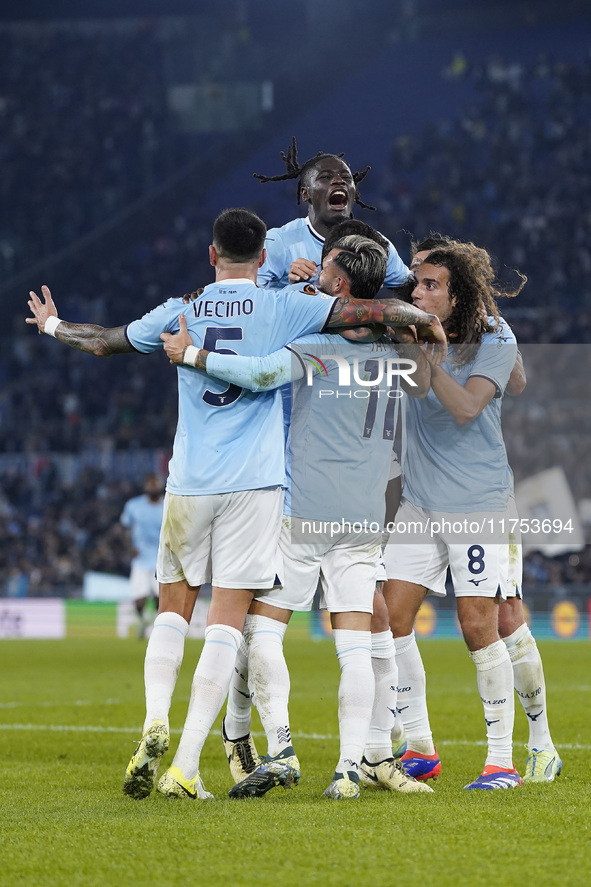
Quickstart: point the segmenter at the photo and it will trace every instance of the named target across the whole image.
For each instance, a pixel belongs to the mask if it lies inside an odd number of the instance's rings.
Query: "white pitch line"
[[[68,705],[78,707],[88,707],[92,706],[96,707],[110,705],[114,706],[124,704],[123,700],[112,698],[99,701],[86,699],[82,700],[71,700],[66,703],[62,700],[56,701],[47,701],[47,700],[31,702],[19,701],[8,701],[0,702],[0,710],[5,709],[9,710],[26,707],[45,708],[63,708]],[[591,685],[570,685],[567,690],[574,692],[581,693],[591,692]],[[174,699],[180,703],[189,701],[190,696],[179,696]],[[335,738],[314,735],[306,736],[302,734],[302,738]],[[467,695],[474,692],[473,689],[467,689],[464,691]],[[559,688],[554,688],[557,692]]]
[[[83,725],[56,725],[34,724],[0,724],[0,731],[6,730],[40,732],[38,731],[61,732],[115,733],[138,734],[138,728]],[[340,736],[331,734],[321,734],[293,733],[292,738],[305,740],[338,741]],[[486,741],[473,741],[458,739],[438,741],[438,746],[487,746]],[[587,744],[560,743],[560,750],[578,750],[587,751],[591,750],[591,745]],[[179,734],[183,731],[179,728],[171,728],[171,734]],[[252,736],[259,738],[265,735],[261,732],[253,731]]]
[[[44,701],[26,702],[21,701],[5,702],[0,702],[0,709],[12,709],[22,707],[49,708],[64,707],[64,702],[53,702],[45,700]],[[94,706],[101,705],[116,705],[121,704],[121,700],[115,699],[108,699],[98,703],[92,700],[71,700],[66,705],[72,705],[76,707]]]

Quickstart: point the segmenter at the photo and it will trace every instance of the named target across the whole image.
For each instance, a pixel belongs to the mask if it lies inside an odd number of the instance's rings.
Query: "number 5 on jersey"
[[[218,353],[235,355],[238,353],[228,348],[216,348],[218,341],[237,341],[243,339],[243,332],[242,328],[206,327],[203,343],[203,349],[209,351],[217,351]],[[231,384],[221,393],[211,391],[208,389],[202,394],[202,400],[212,407],[226,407],[236,402],[241,396],[244,389],[234,384]]]

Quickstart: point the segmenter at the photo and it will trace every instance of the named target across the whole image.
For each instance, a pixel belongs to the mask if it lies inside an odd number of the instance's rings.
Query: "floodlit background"
[[[432,230],[475,241],[495,255],[500,276],[511,284],[517,267],[530,279],[517,301],[501,308],[524,348],[529,383],[524,396],[505,402],[507,444],[517,481],[533,484],[532,514],[551,515],[565,503],[540,473],[554,471],[580,533],[588,538],[591,516],[589,375],[591,334],[591,19],[588,2],[428,0],[221,0],[215,2],[51,2],[0,10],[0,345],[0,597],[0,637],[26,634],[23,599],[69,599],[106,595],[107,576],[128,576],[130,552],[118,522],[124,501],[138,492],[147,471],[165,472],[176,421],[176,376],[162,356],[99,360],[62,347],[24,326],[28,290],[49,284],[63,319],[115,326],[134,319],[164,300],[211,281],[207,255],[212,220],[224,207],[246,205],[257,211],[271,227],[305,212],[297,206],[295,181],[261,185],[251,174],[282,174],[281,154],[295,134],[302,162],[318,151],[343,152],[354,171],[373,166],[359,191],[376,210],[355,212],[391,238],[406,261],[410,234],[420,238]],[[579,543],[551,550],[533,546],[526,559],[526,601],[540,616],[539,630],[564,636],[588,637],[589,547]],[[116,584],[111,596],[125,595],[125,582]]]

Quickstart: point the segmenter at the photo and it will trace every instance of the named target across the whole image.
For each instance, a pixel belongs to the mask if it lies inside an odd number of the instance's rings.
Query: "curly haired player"
[[[527,746],[528,754],[524,777],[525,782],[551,783],[561,771],[562,763],[552,741],[548,720],[543,663],[534,638],[525,620],[522,598],[522,554],[519,538],[511,539],[511,551],[506,598],[499,603],[499,633],[509,652],[513,671],[513,681],[516,693],[528,719],[529,735]],[[402,625],[403,636],[398,636],[396,657],[399,670],[400,686],[405,688],[401,719],[405,723],[408,749],[401,761],[408,773],[419,779],[437,778],[441,764],[432,740],[427,713],[425,673],[414,633],[405,634],[406,629]],[[489,280],[494,286],[494,272],[487,252],[437,234],[432,234],[423,240],[411,243],[412,258],[411,269],[415,269],[423,262],[428,261],[431,251],[447,247],[464,248],[470,252],[473,262],[480,264],[480,281]],[[520,353],[511,374],[505,393],[519,395],[525,386],[525,374]],[[387,581],[384,592],[389,595],[391,586]],[[510,497],[510,507],[515,508],[514,498]],[[494,319],[494,311],[488,317],[489,324]],[[464,337],[469,338],[470,332],[464,329]]]
[[[400,700],[411,750],[405,757],[407,770],[422,779],[439,775],[440,763],[430,737],[426,705],[421,705],[418,690],[421,664],[413,633],[414,620],[427,593],[444,595],[446,570],[451,569],[459,622],[477,673],[477,681],[487,727],[488,752],[483,772],[466,789],[504,789],[522,784],[512,761],[512,736],[514,715],[513,674],[510,652],[499,636],[499,603],[508,593],[509,544],[503,531],[504,519],[510,516],[512,476],[506,457],[500,422],[500,403],[516,357],[516,343],[510,328],[500,319],[495,297],[506,294],[497,289],[487,253],[473,245],[446,241],[434,247],[414,271],[418,282],[413,294],[413,304],[438,315],[451,342],[457,342],[442,365],[432,368],[431,391],[421,403],[413,402],[407,405],[407,457],[403,463],[404,481],[402,504],[396,516],[396,530],[413,527],[406,534],[397,532],[384,553],[389,582],[384,590],[396,645],[404,696]],[[409,767],[411,755],[416,764],[426,764],[420,772]],[[408,654],[412,644],[416,654],[411,664]],[[431,745],[422,745],[419,736]]]

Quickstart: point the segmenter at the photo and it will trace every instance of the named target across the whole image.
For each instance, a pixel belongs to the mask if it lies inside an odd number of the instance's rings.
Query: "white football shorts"
[[[183,496],[166,493],[158,556],[157,571],[158,580],[163,583],[171,583],[185,579],[193,587],[210,581],[216,587],[243,589],[263,589],[272,587],[275,583],[276,574],[282,572],[278,545],[285,490],[279,486],[254,490],[199,496]]]
[[[490,519],[490,513],[463,515],[433,511],[417,506],[403,499],[395,521],[396,530],[391,533],[389,541],[384,550],[384,561],[388,579],[396,579],[423,586],[433,595],[446,596],[446,578],[448,566],[451,573],[455,596],[506,597],[508,587],[509,545],[505,543],[489,542],[486,536],[468,532],[457,532],[458,525],[466,518],[469,525],[477,526]],[[503,511],[495,516],[494,521],[507,516]]]
[[[283,560],[283,586],[255,598],[278,608],[299,611],[311,611],[319,579],[321,583],[320,607],[332,613],[347,612],[373,612],[373,600],[380,556],[381,534],[343,532],[336,534],[329,540],[312,541],[308,543],[292,541],[292,530],[296,528],[300,540],[302,519],[284,516],[280,539],[280,548]]]
[[[399,457],[396,449],[393,449],[392,454],[392,459],[390,467],[388,479],[389,481],[397,478],[401,476],[402,472]]]
[[[151,597],[157,597],[159,589],[154,569],[145,568],[138,565],[132,565],[130,576],[131,599],[135,601]]]
[[[522,599],[523,571],[523,562],[521,536],[518,520],[518,514],[515,499],[511,498],[508,505],[508,516],[510,521],[509,548],[509,560],[507,589],[506,598],[512,598],[517,597]]]

